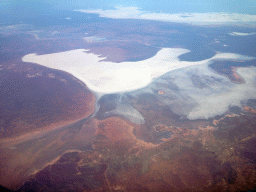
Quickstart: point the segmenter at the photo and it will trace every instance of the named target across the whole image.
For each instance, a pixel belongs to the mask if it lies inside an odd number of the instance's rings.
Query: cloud
[[[205,94],[202,89],[200,95],[190,95],[199,105],[190,112],[187,117],[190,119],[207,119],[215,116],[224,114],[228,110],[230,106],[236,106],[241,107],[241,101],[251,99],[255,99],[256,97],[255,79],[256,69],[255,67],[248,67],[244,68],[238,68],[237,73],[245,80],[245,84],[234,84],[230,82],[226,79],[225,83],[219,83],[218,88],[214,90],[212,86],[209,90],[212,90],[211,94]],[[224,80],[224,77],[221,78]]]
[[[255,57],[252,57],[238,54],[230,53],[220,53],[216,54],[213,58],[212,56],[212,59],[219,60],[229,60],[244,61],[249,61],[255,59]]]
[[[233,32],[232,33],[228,33],[229,35],[236,36],[246,36],[255,35],[256,33],[256,32],[248,33],[247,33]]]
[[[243,78],[245,84],[236,84],[232,82],[226,77],[215,72],[206,65],[196,65],[173,71],[171,71],[160,77],[153,82],[146,88],[128,94],[134,97],[143,93],[148,93],[153,94],[159,104],[169,106],[172,111],[173,112],[178,115],[185,116],[191,120],[212,118],[217,115],[221,115],[228,111],[229,107],[236,106],[241,107],[241,102],[250,99],[256,99],[256,84],[255,86],[256,78],[256,67],[247,67],[239,68],[235,71]],[[163,91],[163,94],[156,94],[159,90]]]
[[[0,34],[10,35],[19,33],[23,33],[27,31],[28,30],[32,30],[34,27],[32,25],[24,24],[19,24],[15,25],[11,25],[5,26],[0,27]]]
[[[112,10],[104,10],[100,9],[90,10],[74,10],[79,12],[88,13],[92,13],[97,14],[101,17],[117,19],[140,19],[147,20],[164,21],[169,22],[186,23],[200,25],[223,24],[232,24],[241,23],[256,24],[256,15],[243,14],[235,13],[180,13],[176,14],[162,13],[156,13],[145,11],[143,11],[136,7],[123,7],[119,6]]]
[[[256,67],[240,68],[236,71],[244,80],[246,84],[234,84],[228,78],[213,71],[207,65],[214,60],[220,60],[227,59],[244,61],[253,59],[253,58],[237,54],[229,53],[218,53],[213,57],[209,59],[194,62],[182,61],[178,59],[179,55],[189,52],[187,49],[175,48],[164,48],[158,52],[155,56],[141,61],[116,63],[104,60],[105,58],[89,52],[89,50],[80,49],[69,51],[42,55],[30,54],[26,55],[21,59],[25,62],[29,62],[36,63],[51,68],[65,71],[71,74],[86,84],[94,92],[101,95],[115,93],[130,92],[126,94],[132,94],[138,91],[153,93],[162,90],[165,94],[157,94],[158,99],[163,103],[170,106],[171,110],[178,115],[184,115],[191,119],[205,119],[225,113],[230,106],[240,106],[240,101],[252,98],[256,98],[255,77],[256,71]],[[140,113],[135,113],[133,108],[126,105],[119,105],[111,114],[119,114],[126,117],[136,123],[143,123],[144,120]]]
[[[155,56],[141,61],[116,63],[108,61],[104,61],[105,58],[95,54],[87,52],[89,50],[80,49],[64,52],[41,55],[31,54],[25,55],[22,59],[22,61],[36,63],[51,68],[66,71],[82,81],[92,90],[98,93],[115,93],[136,90],[147,86],[155,79],[170,71],[195,65],[208,65],[213,60],[227,59],[246,60],[250,60],[253,58],[231,53],[218,53],[213,57],[209,59],[194,62],[180,61],[177,57],[190,51],[186,49],[176,48],[162,48]]]

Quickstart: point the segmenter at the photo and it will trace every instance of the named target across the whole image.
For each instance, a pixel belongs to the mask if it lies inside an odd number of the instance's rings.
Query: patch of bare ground
[[[79,119],[85,118],[94,112],[95,101],[95,97],[85,86],[81,86],[78,81],[69,75],[57,71],[40,68],[36,68],[32,66],[23,68],[15,68],[18,70],[7,70],[1,77],[0,93],[1,97],[0,106],[0,122],[1,130],[0,132],[1,142],[5,139],[18,137],[42,130],[48,130],[71,123]],[[27,72],[36,76],[32,78],[27,77]]]
[[[233,73],[232,75],[233,79],[232,77],[233,82],[243,84],[244,82],[244,80],[237,74],[236,70],[237,68],[236,67],[232,67],[232,69],[231,69]]]

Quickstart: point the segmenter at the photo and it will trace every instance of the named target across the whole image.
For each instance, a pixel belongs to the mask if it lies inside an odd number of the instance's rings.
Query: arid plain
[[[256,136],[256,90],[255,79],[256,75],[255,26],[232,25],[228,27],[220,25],[191,25],[159,21],[103,18],[89,14],[74,12],[69,19],[63,18],[62,23],[40,26],[25,24],[1,27],[1,40],[2,44],[0,52],[1,63],[0,78],[0,184],[12,190],[27,191],[248,191],[256,188]]]

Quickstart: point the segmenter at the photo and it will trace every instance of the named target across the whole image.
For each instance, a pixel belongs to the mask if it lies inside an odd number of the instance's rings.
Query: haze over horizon
[[[61,3],[58,1],[45,0],[43,3],[39,0],[36,0],[32,2],[29,0],[24,0],[18,4],[13,0],[2,0],[0,4],[1,5],[0,10],[4,9],[3,6],[6,6],[7,10],[18,11],[17,9],[23,8],[20,11],[24,13],[29,9],[35,5],[41,5],[40,9],[33,11],[38,11],[48,9],[64,10],[85,9],[108,9],[113,8],[117,6],[130,7],[137,7],[145,11],[159,12],[172,13],[204,13],[215,12],[238,13],[249,14],[256,15],[256,5],[255,1],[251,0],[246,0],[242,1],[238,0],[232,0],[232,2],[229,0],[216,1],[206,0],[193,0],[195,1],[181,0],[167,1],[163,0],[157,1],[149,0],[151,1],[139,0],[124,1],[122,0],[112,0],[108,1],[100,0],[91,1],[75,0],[62,0]]]

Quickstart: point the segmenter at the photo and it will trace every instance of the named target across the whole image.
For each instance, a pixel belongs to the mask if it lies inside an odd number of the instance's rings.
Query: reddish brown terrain
[[[119,65],[122,61],[138,61],[152,57],[162,48],[185,48],[192,51],[179,57],[182,61],[197,61],[210,58],[218,51],[251,55],[255,54],[254,41],[249,41],[245,44],[236,42],[242,46],[232,46],[233,40],[228,41],[230,31],[240,31],[219,26],[199,27],[174,23],[136,20],[110,20],[102,22],[101,18],[89,16],[85,18],[74,13],[74,23],[68,23],[64,16],[62,24],[37,27],[21,30],[12,29],[7,33],[1,33],[0,66],[0,185],[15,191],[54,191],[96,191],[126,192],[185,191],[247,191],[256,190],[256,99],[251,99],[241,102],[241,107],[231,107],[223,114],[190,121],[187,116],[194,108],[200,105],[191,97],[183,92],[201,93],[206,90],[204,94],[197,96],[203,99],[212,93],[216,95],[233,93],[223,89],[245,83],[235,70],[239,67],[255,66],[255,60],[242,62],[236,61],[215,61],[208,66],[220,75],[227,76],[232,82],[222,82],[220,78],[204,74],[200,77],[200,67],[183,73],[192,82],[181,89],[174,83],[180,79],[174,78],[176,72],[160,78],[147,87],[130,93],[120,93],[104,95],[100,98],[83,83],[66,72],[51,69],[32,63],[23,63],[20,58],[30,53],[43,54],[55,53],[77,49],[85,49]],[[215,44],[215,38],[223,35],[225,42]],[[218,47],[222,43],[231,45],[226,47]],[[185,85],[182,78],[180,84]],[[57,21],[61,22],[58,15]]]
[[[49,160],[44,155],[48,150],[54,146],[58,148],[62,146],[63,142],[59,141],[57,137],[55,139],[46,142],[39,139],[42,135],[50,135],[61,127],[65,125],[74,123],[94,113],[95,97],[85,86],[80,84],[78,80],[69,75],[62,72],[46,69],[31,65],[24,64],[21,68],[13,66],[8,68],[1,77],[0,121],[1,129],[0,136],[1,156],[0,160],[1,184],[12,188],[20,185],[27,177],[26,175],[31,173],[36,167],[45,165]]]
[[[159,144],[143,141],[136,138],[135,129],[141,128],[117,117],[112,117],[102,121],[94,120],[95,138],[91,140],[92,149],[84,151],[75,151],[67,152],[58,158],[42,170],[35,173],[28,182],[23,185],[22,190],[26,191],[30,189],[42,189],[46,191],[66,191],[68,188],[77,191],[192,191],[245,191],[255,187],[256,178],[255,169],[255,115],[251,114],[243,114],[239,115],[227,115],[218,120],[214,120],[214,125],[192,129],[169,127],[165,125],[157,125],[156,132],[168,131],[172,134],[170,138],[165,139]],[[223,126],[227,126],[224,129],[220,130]],[[240,133],[237,137],[235,132]]]
[[[239,62],[241,61],[217,61],[219,62],[215,62],[209,66],[219,73],[227,76],[231,81],[235,83],[240,84],[244,83],[244,80],[237,74],[236,69],[240,67],[251,66],[255,65],[255,61]]]
[[[78,84],[76,79],[67,74],[63,74],[63,72],[46,70],[35,66],[30,67],[29,65],[22,67],[27,67],[27,71],[25,73],[24,69],[15,68],[15,66],[11,69],[6,70],[5,74],[1,76],[1,83],[0,87],[1,93],[0,107],[1,129],[0,138],[11,138],[16,137],[36,131],[49,129],[70,123],[79,119],[84,118],[92,114],[94,111],[95,96],[83,85]]]
[[[255,187],[256,179],[256,154],[255,150],[256,118],[254,111],[255,100],[251,100],[243,106],[244,111],[231,108],[225,115],[207,120],[194,120],[182,119],[167,107],[158,103],[151,105],[153,99],[146,95],[131,100],[136,109],[140,111],[145,120],[145,124],[135,124],[124,118],[117,116],[112,116],[100,119],[90,115],[94,112],[95,104],[95,97],[80,81],[63,72],[51,70],[28,64],[27,66],[9,68],[2,78],[2,95],[6,94],[1,103],[7,110],[2,115],[8,114],[9,121],[3,121],[0,149],[1,156],[0,161],[0,174],[1,185],[13,190],[28,191],[32,190],[37,191],[152,191],[246,191]],[[8,81],[14,88],[9,91],[3,91]],[[37,96],[46,97],[46,100],[36,100]],[[164,91],[159,90],[157,94],[166,95]],[[12,105],[11,101],[18,102]],[[25,104],[27,99],[30,104]],[[20,106],[18,101],[23,101]],[[53,112],[55,118],[51,118]]]

